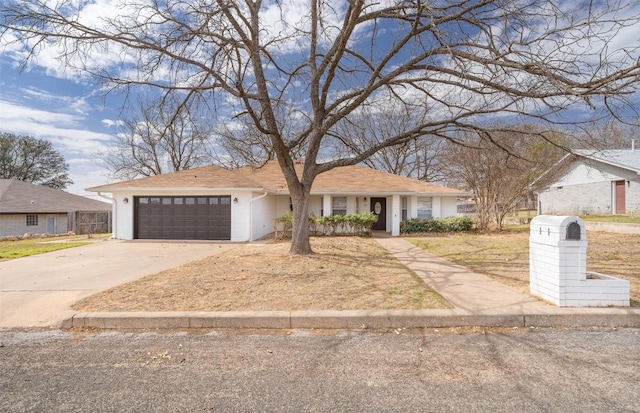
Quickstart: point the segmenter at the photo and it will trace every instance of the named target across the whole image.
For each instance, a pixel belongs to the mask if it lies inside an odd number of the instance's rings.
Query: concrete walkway
[[[422,278],[457,309],[472,310],[507,309],[518,312],[544,309],[549,306],[527,294],[521,292],[492,280],[484,275],[472,272],[467,268],[450,262],[437,257],[399,237],[384,237],[376,239],[380,244],[394,255],[402,263]]]

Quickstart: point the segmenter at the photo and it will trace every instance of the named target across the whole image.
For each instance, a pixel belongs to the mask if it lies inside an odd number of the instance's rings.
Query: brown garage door
[[[206,196],[191,197],[187,196],[159,197],[135,197],[135,238],[142,239],[190,239],[213,240],[231,240],[231,196]]]

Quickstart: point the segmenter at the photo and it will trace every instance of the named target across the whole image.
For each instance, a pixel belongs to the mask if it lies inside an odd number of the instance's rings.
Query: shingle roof
[[[213,165],[201,167],[170,173],[152,176],[89,188],[86,191],[101,192],[110,192],[113,190],[151,188],[253,188],[260,189],[261,185],[246,178],[240,176],[229,170]]]
[[[106,192],[141,189],[166,188],[199,188],[252,189],[275,193],[288,193],[285,178],[277,162],[271,161],[260,167],[244,167],[231,170],[227,170],[213,165],[189,170],[143,178],[95,187],[86,190],[97,192]],[[361,166],[345,166],[335,168],[316,177],[311,192],[317,194],[336,194],[347,193],[370,194],[423,194],[461,196],[468,195],[462,191],[388,173]],[[303,167],[300,163],[297,169],[300,175]]]
[[[456,189],[441,186],[361,166],[345,166],[335,168],[317,176],[312,186],[311,193],[322,194],[353,193],[378,193],[382,194],[403,193],[426,193],[444,195],[465,195],[465,193]],[[245,167],[236,169],[235,173],[261,183],[264,189],[275,192],[280,191],[288,193],[285,179],[277,162],[269,162],[261,168]],[[297,168],[299,176],[302,172],[302,165],[298,163]]]
[[[586,158],[598,161],[622,168],[630,170],[640,174],[640,150],[604,150],[600,151],[580,150],[576,150],[575,154]]]
[[[0,179],[0,214],[17,213],[65,213],[73,211],[111,211],[111,204],[68,193],[41,185],[37,185],[13,179]]]

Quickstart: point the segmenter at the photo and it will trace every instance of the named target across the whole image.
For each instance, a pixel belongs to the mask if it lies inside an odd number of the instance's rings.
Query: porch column
[[[410,201],[409,206],[408,217],[409,219],[416,218],[417,218],[417,212],[418,196],[413,196],[409,197]]]
[[[392,204],[391,211],[392,221],[391,236],[399,236],[400,234],[401,209],[400,197],[399,195],[392,195]]]
[[[330,216],[332,212],[331,196],[327,194],[323,195],[323,216]]]

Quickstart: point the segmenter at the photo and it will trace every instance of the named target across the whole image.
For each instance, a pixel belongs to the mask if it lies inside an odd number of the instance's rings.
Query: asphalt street
[[[640,412],[640,329],[590,329],[570,330],[523,328],[484,329],[447,329],[372,331],[316,331],[312,330],[272,331],[109,332],[11,331],[0,333],[0,412],[394,412]]]

